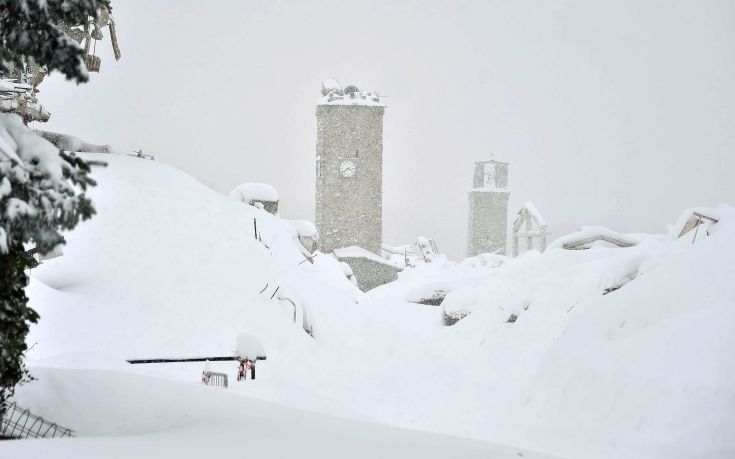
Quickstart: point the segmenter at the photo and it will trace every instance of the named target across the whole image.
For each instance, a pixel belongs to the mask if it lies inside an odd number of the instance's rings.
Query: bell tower
[[[507,212],[510,190],[508,186],[508,163],[492,159],[476,162],[473,183],[473,188],[469,193],[469,213],[467,251],[468,258],[483,253],[494,253],[506,256],[507,228]]]
[[[375,254],[380,254],[382,239],[382,163],[384,106],[377,93],[362,91],[354,86],[348,86],[343,89],[336,80],[328,80],[322,83],[322,96],[316,108],[317,124],[316,169],[316,204],[315,221],[320,237],[321,250],[326,253],[343,247],[359,246]]]

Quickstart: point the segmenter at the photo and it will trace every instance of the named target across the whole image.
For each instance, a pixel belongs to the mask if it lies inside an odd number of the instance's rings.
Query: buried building
[[[233,189],[229,194],[230,197],[238,201],[263,209],[271,214],[278,215],[279,196],[275,188],[269,184],[259,183],[244,183]]]
[[[719,221],[721,212],[724,206],[718,208],[712,208],[700,207],[686,210],[670,230],[670,235],[677,239],[686,238],[693,243],[699,238],[709,236],[712,229]]]
[[[517,256],[521,253],[530,250],[536,249],[542,252],[546,249],[548,231],[546,222],[534,205],[530,202],[525,202],[518,212],[513,224],[513,257]],[[535,244],[536,240],[539,243]]]
[[[401,269],[398,265],[380,256],[359,247],[354,246],[334,250],[334,255],[337,260],[348,265],[355,277],[358,288],[363,291],[367,291],[397,279],[398,273]]]
[[[626,248],[635,246],[639,242],[630,237],[622,235],[608,228],[598,226],[590,227],[581,227],[579,231],[560,237],[548,246],[548,249],[555,249],[559,248],[567,250],[585,250],[593,248]]]

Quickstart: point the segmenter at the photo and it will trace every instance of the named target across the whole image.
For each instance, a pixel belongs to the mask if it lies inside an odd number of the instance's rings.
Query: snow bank
[[[270,458],[298,457],[311,458],[345,458],[405,457],[442,458],[447,457],[511,459],[521,457],[541,459],[545,456],[522,450],[475,441],[394,428],[367,422],[341,419],[306,412],[265,402],[228,391],[199,384],[177,382],[148,376],[103,370],[64,370],[35,367],[31,369],[40,379],[18,391],[18,401],[58,422],[77,426],[77,432],[87,437],[65,440],[5,441],[0,444],[0,455],[6,457],[101,458],[156,458],[247,457]]]
[[[470,313],[450,329],[494,351],[485,363],[513,381],[516,387],[502,381],[486,384],[487,390],[506,394],[508,398],[496,409],[507,414],[490,420],[487,429],[499,429],[499,435],[516,443],[566,457],[728,457],[735,452],[731,414],[735,408],[735,365],[729,355],[735,339],[730,331],[735,325],[735,314],[730,306],[735,298],[735,289],[730,281],[735,271],[725,248],[735,245],[735,215],[730,215],[712,236],[697,243],[666,243],[659,238],[644,238],[638,245],[624,250],[606,248],[584,251],[551,250],[544,253],[530,252],[507,262],[477,285],[460,288],[449,294],[442,305],[448,314]]]
[[[408,267],[398,274],[398,280],[376,288],[368,292],[368,296],[376,300],[400,300],[410,302],[419,302],[434,297],[438,294],[443,295],[456,289],[461,286],[476,283],[506,261],[506,257],[490,254],[482,254],[475,257],[468,258],[459,263],[448,261],[444,255],[436,256],[431,263],[418,263],[413,267]]]
[[[254,332],[271,352],[294,340],[310,339],[293,328],[292,310],[269,297],[277,286],[308,303],[318,297],[322,303],[352,301],[354,286],[345,279],[337,261],[326,259],[312,265],[299,265],[303,256],[294,242],[289,224],[277,217],[238,203],[209,190],[187,175],[169,166],[122,156],[90,154],[84,158],[107,160],[109,167],[92,172],[99,185],[89,192],[99,213],[69,234],[63,256],[47,261],[34,271],[28,291],[32,305],[44,318],[30,330],[29,343],[38,343],[28,357],[33,359],[50,357],[54,354],[95,350],[106,352],[128,359],[175,355],[230,355],[238,333]],[[310,289],[316,283],[335,286],[325,298]],[[255,240],[252,229],[254,217],[262,240]],[[270,346],[270,340],[278,341],[282,346]]]

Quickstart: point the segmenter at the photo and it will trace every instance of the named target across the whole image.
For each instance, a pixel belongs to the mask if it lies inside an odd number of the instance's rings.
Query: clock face
[[[356,170],[356,165],[353,161],[345,160],[340,163],[339,170],[340,174],[344,177],[351,177],[355,174]]]

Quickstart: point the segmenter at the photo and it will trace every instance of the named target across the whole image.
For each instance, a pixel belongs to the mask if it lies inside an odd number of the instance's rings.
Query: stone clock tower
[[[356,86],[348,86],[343,89],[336,80],[327,80],[322,85],[322,97],[317,106],[316,187],[316,208],[315,219],[320,238],[321,250],[326,253],[343,247],[358,246],[379,255],[382,239],[382,151],[384,106],[381,102],[377,93],[361,91]]]

